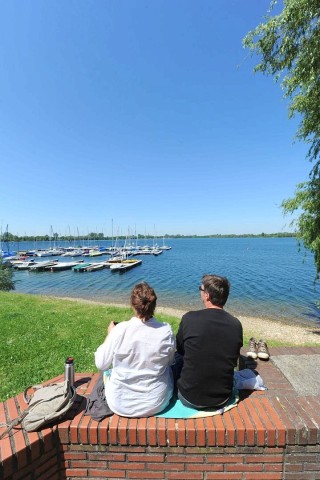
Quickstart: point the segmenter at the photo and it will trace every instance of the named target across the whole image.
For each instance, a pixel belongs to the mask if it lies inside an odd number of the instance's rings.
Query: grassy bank
[[[130,309],[92,303],[85,303],[63,299],[4,292],[0,292],[0,336],[1,340],[0,357],[0,401],[20,392],[26,387],[49,379],[62,373],[64,369],[64,361],[67,356],[74,356],[76,363],[76,370],[80,372],[88,372],[97,371],[94,362],[94,353],[96,349],[104,340],[107,328],[111,320],[119,322],[130,319],[132,313]],[[175,316],[156,312],[156,316],[159,320],[170,323],[176,334],[180,319]],[[244,344],[247,344],[249,337],[258,331],[265,322],[252,325],[250,321],[248,326],[244,325],[245,329]],[[282,335],[283,341],[273,340],[266,336],[269,346],[278,345],[290,345],[290,335]]]
[[[0,401],[21,391],[26,387],[32,384],[38,383],[62,373],[64,369],[64,361],[67,356],[75,356],[77,372],[96,371],[93,355],[96,349],[105,339],[107,327],[111,320],[119,322],[130,318],[133,312],[128,308],[121,308],[99,305],[90,305],[52,298],[21,294],[0,292],[0,325],[1,337],[0,360]],[[156,315],[159,320],[169,322],[175,331],[180,320],[164,315]]]

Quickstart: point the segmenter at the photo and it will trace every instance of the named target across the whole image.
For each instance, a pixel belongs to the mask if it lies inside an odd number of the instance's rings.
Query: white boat
[[[170,250],[173,248],[170,246],[165,245],[164,240],[164,236],[163,238],[163,245],[159,247],[158,248],[162,250]]]
[[[101,256],[105,254],[105,252],[103,251],[92,250],[94,251],[89,251],[89,255],[90,257]]]
[[[37,272],[44,271],[48,268],[46,267],[50,267],[57,264],[58,262],[58,260],[51,260],[53,261],[49,261],[37,262],[34,264],[30,266],[29,271]]]
[[[76,250],[71,250],[63,253],[61,256],[64,257],[75,257],[82,256],[83,254],[82,250],[78,249],[74,249]]]
[[[54,249],[50,249],[46,250],[38,250],[35,252],[35,256],[40,257],[45,257],[61,255],[63,253],[62,250]]]
[[[75,262],[60,262],[54,265],[46,267],[45,270],[51,270],[49,271],[54,272],[61,271],[71,269],[78,264],[84,262],[82,261],[77,261]]]
[[[142,262],[142,260],[134,259],[133,259],[124,260],[124,261],[120,263],[115,263],[110,265],[110,269],[112,272],[121,271],[126,271],[131,269],[141,264]]]
[[[105,262],[100,262],[102,263],[94,263],[87,267],[85,269],[86,272],[91,272],[100,270],[104,268],[106,268],[106,266]]]
[[[35,264],[35,262],[34,260],[30,260],[28,261],[24,261],[13,266],[14,269],[19,270],[29,270],[29,268]]]

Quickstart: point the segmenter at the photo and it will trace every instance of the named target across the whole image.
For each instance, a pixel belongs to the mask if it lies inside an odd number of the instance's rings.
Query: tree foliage
[[[319,278],[320,266],[320,117],[320,0],[284,0],[283,10],[277,15],[272,15],[277,2],[273,0],[264,23],[259,25],[244,38],[244,45],[259,56],[261,60],[255,67],[255,71],[273,76],[277,82],[280,78],[285,98],[289,99],[289,118],[298,115],[300,121],[296,135],[298,139],[307,143],[309,147],[307,157],[313,164],[308,181],[298,185],[294,197],[283,201],[282,206],[285,213],[302,212],[294,222],[297,228],[297,236],[304,245],[314,253],[317,274]]]
[[[0,259],[0,291],[9,291],[15,289],[15,284],[13,278],[13,273],[11,269],[4,264],[1,258]]]

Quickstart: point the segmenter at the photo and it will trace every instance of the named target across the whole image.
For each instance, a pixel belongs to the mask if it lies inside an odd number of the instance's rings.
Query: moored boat
[[[50,270],[51,272],[55,272],[72,269],[72,267],[73,267],[84,261],[82,260],[83,261],[71,262],[60,262],[55,265],[49,266],[44,269],[46,270]]]
[[[123,272],[131,269],[141,264],[142,262],[142,260],[134,259],[127,259],[129,260],[125,260],[119,263],[115,263],[110,265],[110,270],[113,272],[119,271],[120,273],[121,271]]]
[[[58,262],[58,260],[53,260],[49,261],[37,262],[32,265],[29,267],[29,271],[38,272],[44,271],[48,269],[47,268],[57,264]]]

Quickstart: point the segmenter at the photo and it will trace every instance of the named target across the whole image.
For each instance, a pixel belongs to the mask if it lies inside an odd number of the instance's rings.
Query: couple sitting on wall
[[[228,313],[223,309],[229,294],[229,283],[226,278],[214,275],[204,275],[199,289],[205,309],[186,313],[182,318],[177,335],[176,340],[169,324],[157,321],[153,316],[155,310],[157,297],[153,289],[146,283],[137,284],[133,289],[131,295],[131,305],[135,314],[130,320],[116,324],[111,321],[106,339],[95,353],[95,362],[98,369],[104,371],[112,367],[110,377],[103,387],[103,392],[110,412],[127,417],[143,417],[155,415],[167,407],[175,389],[179,398],[184,405],[198,409],[221,407],[227,403],[232,392],[234,369],[237,363],[243,341],[242,325],[239,320]]]

